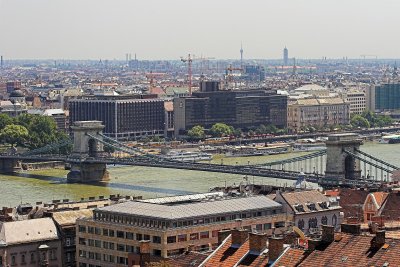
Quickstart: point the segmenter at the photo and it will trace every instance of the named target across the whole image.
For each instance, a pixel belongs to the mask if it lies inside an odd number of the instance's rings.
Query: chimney
[[[259,254],[265,250],[267,246],[267,242],[268,238],[266,233],[261,234],[257,233],[249,233],[249,248],[250,252],[252,252],[256,254]]]
[[[346,233],[352,234],[355,235],[359,235],[360,233],[360,224],[350,224],[342,223],[341,226],[341,232]]]
[[[231,231],[232,237],[232,247],[239,247],[247,240],[248,236],[248,231],[243,229],[235,229]]]
[[[218,244],[220,245],[231,233],[231,231],[229,230],[222,230],[218,232]]]
[[[322,225],[322,242],[327,243],[332,243],[334,240],[334,226]]]
[[[321,240],[319,239],[308,239],[307,246],[307,250],[310,251],[310,252],[315,250],[317,246],[319,246],[321,242]]]
[[[140,242],[139,240],[140,246],[140,266],[146,266],[150,261],[150,240],[141,240]]]
[[[283,247],[284,241],[282,237],[272,237],[268,238],[268,246],[269,260],[271,261],[275,261],[283,251]]]
[[[376,236],[371,240],[371,248],[376,249],[378,249],[382,247],[385,243],[385,230],[379,230],[376,232]]]

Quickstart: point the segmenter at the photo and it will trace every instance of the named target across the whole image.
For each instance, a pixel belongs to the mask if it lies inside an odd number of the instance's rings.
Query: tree
[[[9,115],[2,113],[4,114],[0,114],[0,130],[4,129],[7,125],[13,124],[13,120]]]
[[[370,124],[368,120],[360,115],[353,115],[351,119],[351,124],[353,127],[370,128]]]
[[[31,149],[42,147],[48,144],[57,142],[62,140],[65,136],[60,135],[55,122],[53,118],[48,116],[44,116],[28,114],[22,114],[16,118],[16,123],[24,127],[28,130],[29,134],[26,145]]]
[[[228,136],[233,134],[233,127],[227,125],[223,123],[217,123],[213,125],[210,130],[211,135],[215,137],[219,137]]]
[[[193,139],[202,139],[206,136],[205,135],[204,127],[203,127],[199,125],[192,127],[188,132],[188,136]]]
[[[6,126],[0,131],[0,137],[3,142],[10,144],[14,147],[14,146],[18,144],[20,145],[24,144],[29,135],[28,131],[25,127],[20,125],[11,124]]]

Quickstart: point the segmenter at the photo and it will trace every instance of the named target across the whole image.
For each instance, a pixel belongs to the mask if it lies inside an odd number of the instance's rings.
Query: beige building
[[[183,253],[188,250],[206,251],[218,247],[218,231],[240,227],[247,230],[272,235],[272,233],[279,233],[287,229],[287,222],[292,221],[292,217],[282,212],[282,205],[264,196],[259,196],[227,198],[219,193],[210,193],[204,197],[186,196],[163,198],[147,201],[131,201],[94,210],[94,215],[92,219],[77,220],[77,256],[78,266],[84,267],[95,266],[130,266],[138,264],[137,256],[140,251],[141,241],[148,240],[149,250],[151,255],[165,258]]]
[[[361,91],[357,91],[355,90],[353,91],[349,91],[344,93],[343,95],[343,99],[350,104],[350,114],[360,114],[366,110],[366,96],[365,92]]]
[[[0,223],[0,266],[13,266],[36,267],[42,266],[57,267],[62,266],[61,247],[61,241],[60,241],[56,226],[51,218],[42,218],[29,220],[6,222]]]
[[[278,191],[274,200],[282,204],[284,212],[291,214],[293,217],[295,227],[296,226],[306,234],[318,232],[322,225],[327,225],[334,226],[337,231],[340,227],[342,219],[341,211],[342,209],[338,204],[338,202],[332,201],[320,192],[316,190],[310,190],[306,191],[286,192],[282,193]]]
[[[304,128],[312,126],[317,128],[328,127],[335,125],[345,125],[350,123],[350,104],[338,97],[332,98],[308,98],[293,100],[288,102],[288,128],[294,132],[298,132],[304,130]]]

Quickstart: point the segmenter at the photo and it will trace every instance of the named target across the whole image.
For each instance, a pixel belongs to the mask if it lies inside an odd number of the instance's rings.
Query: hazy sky
[[[379,58],[400,58],[400,0],[220,0],[31,0],[0,0],[0,53],[7,58],[58,58],[73,59],[124,58],[126,53],[137,53],[139,59],[176,59],[188,53],[219,58],[239,58],[240,43],[243,42],[244,58],[280,58],[285,45],[289,48],[289,57],[306,58],[340,58],[344,56],[351,58],[358,58],[363,54],[378,55]]]

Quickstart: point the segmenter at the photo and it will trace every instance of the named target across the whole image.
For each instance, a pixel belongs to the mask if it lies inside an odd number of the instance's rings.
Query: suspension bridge
[[[329,136],[326,143],[327,149],[287,159],[259,164],[233,165],[215,164],[172,160],[163,156],[150,154],[140,148],[129,146],[102,133],[104,127],[100,121],[84,121],[75,123],[71,128],[73,132],[72,140],[67,140],[23,153],[6,153],[0,155],[0,172],[10,172],[16,170],[22,161],[63,161],[71,165],[71,169],[67,177],[70,182],[84,182],[105,181],[109,179],[107,165],[125,165],[155,167],[226,173],[294,180],[300,179],[326,186],[347,185],[372,186],[391,181],[391,174],[400,168],[359,150],[362,142],[356,134],[338,134]],[[104,146],[123,152],[128,156],[116,157],[104,151]],[[61,148],[73,144],[72,154],[64,155],[54,152]]]

